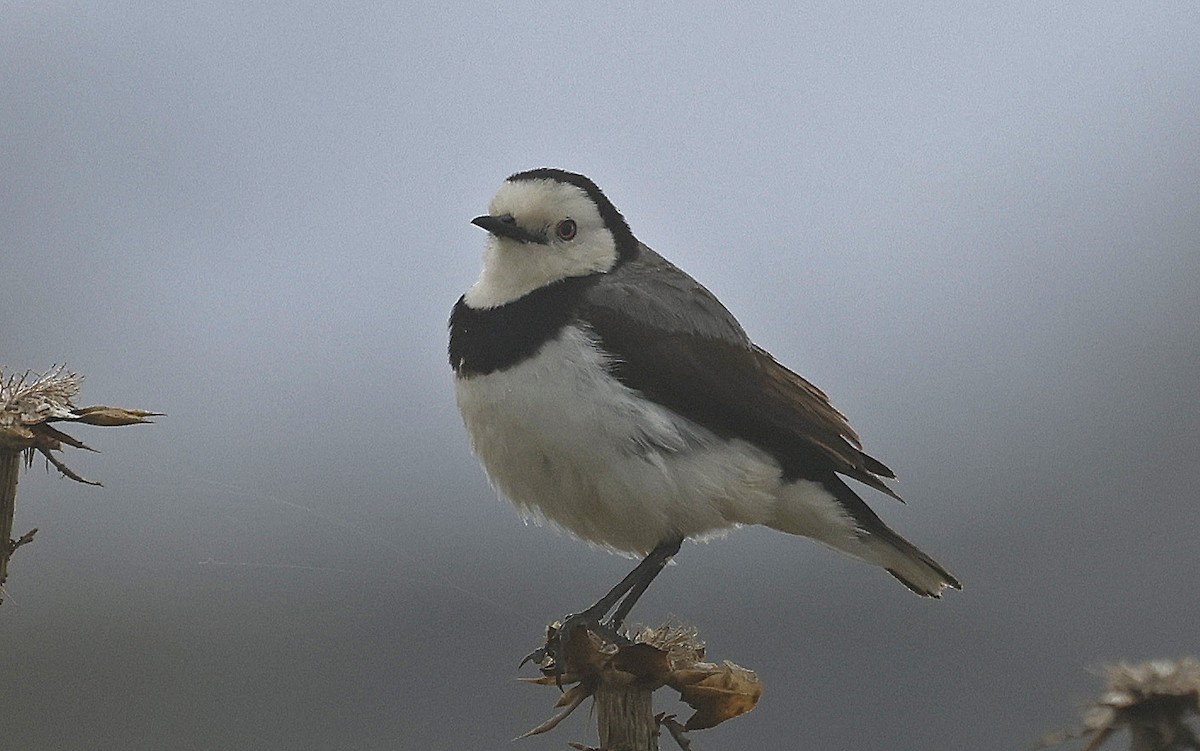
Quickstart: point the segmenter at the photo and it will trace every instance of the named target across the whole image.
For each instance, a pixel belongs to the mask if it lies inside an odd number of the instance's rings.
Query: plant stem
[[[637,682],[625,684],[605,680],[595,693],[595,704],[600,743],[600,748],[606,751],[658,751],[657,737],[658,733],[652,706],[653,690]]]
[[[0,450],[0,587],[6,582],[9,559],[14,549],[12,534],[15,511],[16,490],[21,462],[21,451]]]

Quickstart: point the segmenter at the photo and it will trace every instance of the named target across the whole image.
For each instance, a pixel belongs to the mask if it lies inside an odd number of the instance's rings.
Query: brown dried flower
[[[1119,729],[1128,727],[1131,737],[1131,748],[1135,751],[1180,751],[1184,749],[1200,749],[1200,739],[1186,721],[1189,716],[1200,714],[1200,661],[1187,657],[1176,661],[1158,660],[1137,664],[1123,663],[1104,669],[1107,689],[1099,698],[1084,709],[1082,728],[1054,733],[1043,739],[1042,746],[1053,745],[1075,738],[1088,738],[1088,743],[1081,751],[1095,751]]]
[[[159,414],[143,410],[99,406],[76,408],[73,403],[83,377],[58,365],[40,376],[27,371],[20,375],[0,373],[0,593],[7,578],[8,563],[14,551],[33,540],[36,528],[13,540],[12,535],[17,483],[22,453],[26,467],[32,464],[34,454],[39,453],[62,474],[75,481],[92,485],[101,484],[86,479],[74,472],[53,453],[61,451],[63,445],[93,451],[88,445],[55,427],[53,423],[71,422],[105,426],[117,426],[152,422],[148,419]]]
[[[81,483],[100,485],[76,474],[51,452],[61,451],[63,444],[92,452],[91,447],[54,427],[53,422],[72,422],[104,426],[119,426],[153,422],[149,418],[162,414],[144,410],[97,406],[78,408],[73,404],[83,377],[59,365],[39,376],[27,371],[20,375],[12,374],[6,375],[0,368],[0,451],[24,451],[27,466],[31,464],[35,452],[42,454],[61,474]]]
[[[558,675],[550,657],[542,664],[543,676],[525,681],[542,685],[573,685],[563,693],[556,705],[561,711],[521,737],[544,733],[557,726],[603,683],[631,684],[637,683],[651,690],[667,685],[679,691],[681,699],[696,710],[682,727],[687,730],[706,729],[753,709],[762,693],[762,684],[754,672],[726,661],[719,665],[703,661],[705,649],[694,628],[669,624],[653,629],[647,628],[635,636],[631,644],[611,644],[593,632],[582,627],[567,643],[569,653],[563,658],[569,672]]]

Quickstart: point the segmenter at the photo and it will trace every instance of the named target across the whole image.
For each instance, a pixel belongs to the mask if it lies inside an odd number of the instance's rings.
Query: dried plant
[[[1098,699],[1084,708],[1081,728],[1056,732],[1043,739],[1042,746],[1056,745],[1072,739],[1087,738],[1087,743],[1081,751],[1095,751],[1122,727],[1130,730],[1131,751],[1181,751],[1185,749],[1200,749],[1200,739],[1186,721],[1190,716],[1200,714],[1200,661],[1188,657],[1177,661],[1159,660],[1137,664],[1123,663],[1103,669],[1108,688]]]
[[[57,366],[44,374],[34,375],[28,371],[20,375],[6,375],[0,368],[0,451],[24,452],[27,466],[32,463],[35,452],[43,455],[59,472],[73,480],[87,484],[100,485],[77,474],[50,452],[61,451],[63,444],[84,450],[95,451],[91,447],[54,427],[51,423],[72,422],[103,426],[119,426],[153,422],[147,418],[162,415],[151,411],[100,406],[77,408],[73,403],[83,379],[79,374],[67,370],[65,366]]]
[[[55,455],[65,445],[84,450],[95,450],[53,425],[69,422],[103,426],[119,426],[153,422],[147,418],[162,414],[143,410],[96,406],[79,408],[74,405],[83,377],[63,366],[56,366],[40,376],[27,371],[19,375],[0,370],[0,587],[6,582],[9,558],[15,550],[33,539],[36,528],[15,540],[11,538],[19,461],[23,454],[26,467],[31,465],[35,454],[40,454],[63,475],[75,481],[91,485],[101,485],[77,474]]]
[[[684,750],[690,745],[683,735],[683,731],[706,729],[753,709],[762,692],[762,685],[754,672],[726,661],[720,665],[703,661],[705,649],[694,628],[669,624],[653,629],[645,629],[634,637],[632,643],[614,644],[582,626],[567,642],[567,653],[564,657],[566,672],[560,674],[551,657],[542,663],[543,677],[523,680],[540,685],[573,685],[563,693],[556,705],[560,712],[520,737],[527,737],[552,730],[588,698],[607,686],[636,685],[650,691],[666,685],[678,691],[681,699],[696,711],[681,726],[672,715],[659,714],[654,719],[667,729]],[[547,641],[554,639],[556,626],[551,626]]]

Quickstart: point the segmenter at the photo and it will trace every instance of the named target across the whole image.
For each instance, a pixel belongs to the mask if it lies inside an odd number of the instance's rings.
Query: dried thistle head
[[[95,450],[78,440],[52,426],[56,422],[74,422],[105,426],[127,425],[152,422],[149,418],[162,414],[141,410],[98,406],[79,408],[73,405],[84,377],[62,366],[56,366],[41,375],[26,371],[19,375],[12,373],[6,375],[0,368],[0,451],[24,452],[27,465],[31,463],[35,452],[40,453],[65,476],[85,484],[100,484],[81,478],[50,452],[61,450],[63,444],[86,450]]]
[[[44,374],[36,375],[29,370],[19,375],[12,373],[6,377],[0,368],[0,429],[21,426],[27,427],[43,423],[54,418],[64,419],[69,417],[74,406],[72,401],[78,393],[83,376],[67,370],[65,366],[55,366]]]
[[[582,625],[567,644],[568,654],[564,656],[568,671],[560,674],[554,669],[553,658],[546,658],[542,666],[543,676],[526,682],[559,686],[574,684],[562,694],[557,703],[558,713],[521,737],[545,733],[557,726],[604,683],[623,685],[637,684],[652,690],[667,685],[679,692],[681,699],[695,710],[681,729],[692,730],[707,729],[753,709],[762,693],[762,684],[754,672],[726,661],[720,665],[702,661],[706,651],[695,628],[670,623],[656,628],[645,628],[629,643],[612,643]],[[550,628],[548,640],[553,637],[554,627]]]
[[[656,628],[643,628],[633,639],[635,643],[646,643],[666,653],[672,670],[692,668],[705,657],[705,644],[699,639],[696,627],[669,622]]]
[[[1158,660],[1136,664],[1122,663],[1105,668],[1106,691],[1083,710],[1083,728],[1054,734],[1043,741],[1044,746],[1074,738],[1087,738],[1088,742],[1082,751],[1095,751],[1118,729],[1128,728],[1135,751],[1171,751],[1177,749],[1200,749],[1200,740],[1186,721],[1190,716],[1200,714],[1200,661],[1188,656],[1180,660]]]

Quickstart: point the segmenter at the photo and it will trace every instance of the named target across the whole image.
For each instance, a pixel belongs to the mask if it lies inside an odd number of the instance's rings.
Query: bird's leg
[[[631,579],[627,592],[608,621],[606,626],[615,632],[619,630],[631,609],[672,557],[678,553],[683,539],[676,539],[672,541],[661,543],[622,581],[623,585]]]
[[[680,549],[682,537],[658,544],[634,569],[596,603],[579,613],[566,616],[545,649],[536,650],[522,661],[540,660],[548,654],[553,657],[563,654],[563,646],[579,626],[587,627],[613,642],[628,642],[618,631],[630,610],[667,563]],[[601,621],[616,606],[615,610],[607,622]]]

